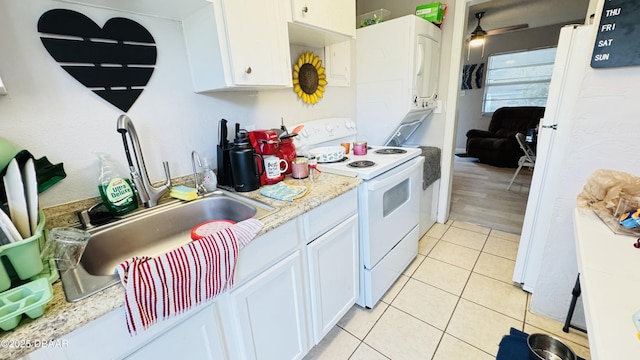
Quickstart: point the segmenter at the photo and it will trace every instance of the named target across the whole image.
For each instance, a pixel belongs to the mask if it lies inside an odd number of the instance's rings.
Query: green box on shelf
[[[0,246],[0,257],[5,257],[8,262],[0,261],[0,292],[4,291],[10,288],[12,284],[12,279],[13,271],[19,280],[27,280],[41,273],[44,268],[42,259],[40,257],[40,252],[45,241],[45,235],[44,228],[46,223],[44,213],[40,210],[39,217],[39,222],[35,234],[32,236],[23,240]],[[7,265],[12,266],[11,270],[7,269]]]
[[[441,24],[443,19],[445,7],[447,7],[443,3],[439,2],[428,3],[430,4],[417,5],[415,15],[420,17],[435,24]]]

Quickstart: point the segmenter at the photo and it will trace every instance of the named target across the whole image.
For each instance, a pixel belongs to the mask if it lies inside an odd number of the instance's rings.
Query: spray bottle
[[[98,189],[104,205],[112,215],[117,216],[123,215],[132,211],[138,207],[138,201],[130,181],[128,178],[121,176],[114,165],[106,154],[98,154],[100,161],[100,171]]]

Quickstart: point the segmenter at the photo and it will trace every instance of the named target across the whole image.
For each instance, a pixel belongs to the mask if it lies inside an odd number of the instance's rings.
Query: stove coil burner
[[[367,168],[376,165],[376,163],[372,161],[366,160],[356,160],[346,165],[353,168]]]
[[[402,154],[407,153],[407,151],[403,149],[395,148],[383,148],[381,149],[375,150],[375,153],[380,154]]]

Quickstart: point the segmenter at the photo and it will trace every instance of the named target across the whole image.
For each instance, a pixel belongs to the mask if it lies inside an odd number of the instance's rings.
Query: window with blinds
[[[492,112],[501,107],[508,106],[545,106],[547,101],[548,89],[552,74],[556,51],[557,47],[489,55],[483,104],[483,112]]]

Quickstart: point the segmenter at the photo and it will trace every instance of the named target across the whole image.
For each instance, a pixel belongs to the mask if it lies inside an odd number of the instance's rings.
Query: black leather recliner
[[[488,130],[471,129],[467,133],[466,151],[468,156],[478,158],[480,162],[500,167],[517,167],[518,160],[523,154],[515,138],[515,134],[519,132],[526,134],[528,129],[537,128],[540,120],[544,116],[545,107],[524,106],[519,107],[503,107],[498,109],[493,113]]]

